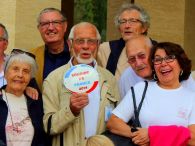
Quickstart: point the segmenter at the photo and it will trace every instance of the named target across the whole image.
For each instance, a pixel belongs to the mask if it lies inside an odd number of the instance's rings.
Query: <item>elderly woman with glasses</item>
[[[4,74],[7,84],[1,88],[0,103],[0,118],[1,116],[0,123],[0,145],[15,146],[43,146],[44,144],[45,135],[43,129],[42,119],[43,115],[42,99],[38,97],[38,100],[34,100],[26,94],[25,90],[31,79],[35,76],[35,72],[37,71],[37,65],[34,58],[26,52],[20,52],[12,52],[10,56],[6,59],[4,69]]]
[[[157,81],[149,82],[145,97],[143,101],[142,107],[139,114],[139,120],[141,124],[142,128],[137,127],[137,131],[131,132],[132,131],[131,127],[126,124],[134,115],[134,111],[131,91],[130,90],[124,98],[112,113],[112,114],[107,124],[108,129],[112,132],[116,134],[131,138],[134,143],[138,145],[149,145],[153,146],[160,145],[173,146],[195,145],[195,93],[187,89],[181,85],[181,81],[187,80],[190,74],[191,70],[191,60],[189,60],[183,49],[177,44],[169,42],[158,43],[152,50],[151,55],[151,65],[153,70],[154,78]],[[142,93],[145,85],[142,81],[134,86],[134,88],[137,106],[138,106],[142,97]]]

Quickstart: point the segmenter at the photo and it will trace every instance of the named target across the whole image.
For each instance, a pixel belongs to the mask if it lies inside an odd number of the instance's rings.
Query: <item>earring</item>
[[[156,74],[154,72],[153,77],[154,78],[152,79],[157,80]]]
[[[183,70],[181,70],[180,75],[181,77],[183,74]]]

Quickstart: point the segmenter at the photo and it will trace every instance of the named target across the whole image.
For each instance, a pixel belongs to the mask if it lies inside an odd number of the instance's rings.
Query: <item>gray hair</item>
[[[53,8],[49,7],[51,8],[46,8],[42,10],[38,16],[37,20],[38,26],[40,23],[42,14],[49,12],[58,12],[61,16],[62,21],[67,21],[67,16],[66,18],[65,14],[63,14],[60,10],[56,8]]]
[[[18,54],[11,54],[11,55],[6,57],[4,64],[4,72],[6,73],[9,67],[13,62],[18,61],[22,63],[26,63],[30,65],[31,67],[31,78],[35,77],[35,75],[38,69],[38,67],[34,58],[31,57],[25,53],[22,53]]]
[[[119,10],[115,17],[114,22],[117,27],[119,26],[119,22],[121,14],[125,11],[129,11],[136,10],[140,13],[140,18],[142,22],[143,26],[144,26],[148,29],[150,26],[150,17],[146,11],[141,6],[134,4],[128,3],[124,3]]]
[[[1,23],[0,22],[0,26],[3,30],[4,31],[3,38],[4,39],[8,41],[8,36],[9,38],[8,33],[8,32],[5,26]]]
[[[72,27],[71,29],[68,37],[70,40],[74,38],[74,34],[75,28],[83,25],[91,25],[95,28],[96,32],[96,37],[100,43],[101,38],[100,34],[96,26],[91,23],[87,22],[81,22],[77,24]]]

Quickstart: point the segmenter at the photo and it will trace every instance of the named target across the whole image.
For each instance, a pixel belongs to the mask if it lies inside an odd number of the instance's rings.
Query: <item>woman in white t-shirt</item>
[[[187,80],[190,74],[191,68],[191,60],[189,60],[183,49],[178,45],[173,43],[167,42],[162,42],[153,47],[151,54],[151,65],[153,70],[154,78],[157,82],[149,82],[145,97],[140,111],[139,118],[142,128],[137,128],[137,132],[131,132],[131,128],[126,124],[134,115],[134,110],[131,89],[117,107],[114,110],[107,124],[108,129],[112,132],[116,134],[131,138],[134,143],[138,145],[144,146],[151,145],[157,145],[159,136],[160,138],[161,145],[165,145],[161,142],[169,143],[167,145],[174,145],[175,146],[183,144],[184,145],[195,145],[195,92],[189,90],[181,85],[180,81]],[[137,107],[140,102],[145,84],[141,82],[134,86]],[[178,132],[178,131],[182,129],[182,132]],[[162,135],[166,132],[166,135]]]
[[[39,146],[37,145],[44,146],[45,144],[45,134],[43,128],[43,124],[42,120],[43,116],[43,112],[42,99],[38,97],[38,100],[34,100],[25,93],[25,90],[30,81],[31,78],[35,76],[35,73],[37,69],[37,66],[32,54],[17,49],[11,53],[10,57],[6,59],[5,64],[4,70],[5,74],[4,75],[8,85],[1,87],[0,102],[0,118],[1,116],[0,123],[0,145],[13,146]]]

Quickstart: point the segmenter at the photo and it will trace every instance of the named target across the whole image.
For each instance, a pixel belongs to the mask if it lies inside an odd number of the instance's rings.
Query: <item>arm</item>
[[[140,145],[149,145],[149,141],[150,141],[148,133],[148,128],[137,128],[138,130],[132,133],[132,140],[135,144]]]
[[[195,124],[190,125],[188,127],[189,129],[191,134],[191,138],[188,143],[189,146],[195,146]]]
[[[70,108],[70,103],[71,93],[65,89],[61,83],[60,72],[56,72],[56,73],[49,76],[47,78],[44,82],[43,85],[43,99],[44,115],[43,119],[44,127],[45,130],[48,134],[53,135],[58,134],[64,131],[72,125],[76,121],[78,117],[74,115]]]
[[[132,136],[131,128],[127,125],[128,124],[124,122],[124,121],[113,114],[112,114],[110,118],[107,123],[107,128],[113,133],[123,136],[131,138]]]
[[[132,141],[136,144],[142,146],[147,146],[149,145],[149,141],[148,130],[147,128],[139,128],[138,131],[134,132],[131,132],[131,127],[128,126],[130,125],[127,125],[124,121],[113,114],[112,114],[107,124],[107,128],[113,133],[123,136],[127,137],[132,138]]]

